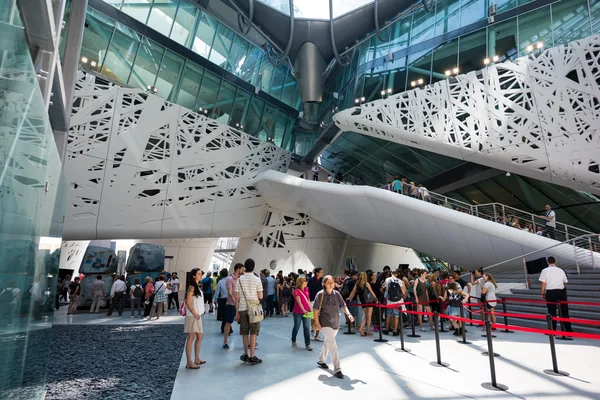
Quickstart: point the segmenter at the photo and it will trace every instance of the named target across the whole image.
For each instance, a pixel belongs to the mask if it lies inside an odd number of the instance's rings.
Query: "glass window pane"
[[[163,54],[165,49],[156,43],[146,38],[142,38],[141,46],[138,52],[133,70],[128,83],[129,85],[145,89],[149,85],[154,86],[157,74],[162,61]]]
[[[270,62],[265,56],[262,61],[259,74],[257,85],[260,89],[266,92],[269,90],[272,77],[274,68]]]
[[[81,59],[85,60],[87,58],[87,63],[86,68],[90,67],[98,71],[101,69],[114,28],[114,21],[88,7],[86,17],[86,26],[83,35],[81,50]],[[93,62],[97,62],[96,67],[91,67]]]
[[[234,33],[228,28],[224,25],[220,24],[216,35],[213,43],[213,47],[209,57],[209,60],[225,69],[227,60],[231,46],[233,41]]]
[[[440,0],[437,4],[436,12],[435,33],[436,36],[447,33],[459,28],[460,16],[460,0]]]
[[[597,34],[600,33],[600,0],[589,0],[589,3],[591,12],[591,16],[592,28],[593,34]]]
[[[185,59],[167,50],[164,56],[156,82],[154,86],[158,89],[157,94],[163,98],[173,102],[178,91],[178,84],[184,67]]]
[[[433,55],[432,76],[432,82],[436,82],[447,78],[447,76],[459,74],[459,70],[455,71],[454,69],[458,66],[457,62],[458,54],[458,38],[457,38],[443,44],[434,49]],[[464,71],[460,71],[461,74]]]
[[[358,61],[357,65],[361,65],[368,61],[368,54],[370,46],[370,42],[371,41],[367,40],[360,45],[359,45],[357,49],[358,55]]]
[[[536,11],[521,15],[518,18],[519,30],[519,55],[522,56],[528,53],[526,50],[527,46],[540,42],[542,42],[545,47],[552,47],[552,36],[550,12],[550,7],[548,6]]]
[[[554,37],[554,46],[568,43],[572,41],[586,37],[591,34],[587,0],[564,0],[552,5],[552,25]]]
[[[435,13],[430,11],[426,11],[424,8],[420,8],[414,12],[412,27],[411,40],[411,45],[422,42],[426,40],[431,39],[434,35],[434,29],[433,29],[436,18],[435,17]]]
[[[218,24],[213,18],[204,13],[202,13],[201,19],[198,25],[193,44],[192,50],[198,54],[208,59],[210,51]]]
[[[109,4],[114,7],[118,9],[120,9],[121,5],[123,1],[124,0],[102,0],[106,3]]]
[[[293,107],[294,107],[296,94],[297,84],[296,80],[291,73],[288,73],[281,98],[283,102]]]
[[[471,24],[481,20],[487,17],[486,6],[486,0],[462,0],[461,5],[461,13],[460,17],[461,27],[464,27]]]
[[[486,47],[486,30],[483,29],[476,32],[460,37],[459,68],[459,73],[463,74],[472,71],[480,70],[485,67],[484,59],[488,57]]]
[[[273,139],[273,133],[275,122],[275,116],[276,108],[269,104],[267,104],[262,117],[261,124],[258,134],[258,139],[265,141],[268,139]]]
[[[278,110],[276,120],[274,132],[274,142],[277,146],[281,147],[286,129],[287,123],[288,121],[287,114],[281,110]]]
[[[193,34],[197,18],[200,13],[198,8],[184,0],[181,0],[175,21],[170,36],[176,42],[189,48],[193,40]]]
[[[398,51],[407,47],[409,39],[410,29],[412,18],[412,13],[411,15],[406,16],[400,20],[394,23],[392,27],[392,37],[390,41],[390,45],[388,51],[392,53]]]
[[[414,53],[409,56],[408,79],[407,89],[411,89],[415,87],[429,84],[431,70],[432,50],[430,49],[415,53]]]
[[[389,41],[382,42],[376,34],[371,40],[371,46],[374,51],[374,59],[376,59],[388,55]],[[389,34],[390,28],[387,28],[382,31],[382,36],[385,37]]]
[[[284,149],[289,151],[293,151],[292,144],[292,139],[294,135],[295,125],[296,121],[293,117],[288,115],[288,122],[283,142],[281,146]]]
[[[239,76],[246,81],[251,83],[256,86],[256,82],[258,79],[259,70],[263,53],[257,48],[253,46],[250,46],[247,57],[244,61]]]
[[[178,96],[176,102],[182,106],[196,111],[195,106],[196,100],[202,79],[204,69],[193,63],[188,61],[186,65]]]
[[[179,0],[155,0],[151,10],[147,25],[164,35],[169,37],[174,20]]]
[[[261,124],[263,111],[265,104],[265,102],[257,97],[253,97],[244,126],[244,131],[252,136],[256,136],[260,128]]]
[[[403,92],[406,90],[406,56],[401,56],[403,57],[395,58],[393,62],[387,64],[388,72],[387,80],[386,89],[392,88],[393,94]]]
[[[517,44],[517,21],[516,17],[511,19],[488,27],[488,34],[490,46],[488,49],[488,56],[499,55],[499,63],[508,60],[512,60],[518,57]]]
[[[283,64],[273,69],[273,76],[270,87],[267,92],[277,99],[280,99],[286,77],[287,71],[287,64]]]
[[[202,108],[209,111],[207,115],[211,115],[213,109],[214,109],[219,88],[221,83],[221,79],[217,76],[209,71],[205,71],[203,80],[202,81],[202,85],[199,92],[196,104],[196,109]]]
[[[140,35],[136,32],[121,24],[117,23],[115,31],[101,73],[121,82],[127,82],[131,72],[141,39]]]
[[[250,107],[251,98],[251,94],[241,89],[238,89],[235,102],[233,109],[231,113],[230,125],[238,127],[242,130],[245,130],[246,120],[248,116],[248,112]]]
[[[244,39],[240,35],[235,35],[234,39],[227,62],[226,67],[227,70],[233,73],[237,76],[241,76],[243,71],[244,64],[246,60],[247,55],[250,44]]]
[[[219,122],[224,124],[228,124],[233,108],[235,100],[237,87],[226,81],[224,79],[219,90],[219,93],[216,105],[213,114],[213,118]]]
[[[149,12],[152,4],[152,0],[124,0],[121,10],[125,13],[136,19],[144,24],[146,24],[148,17]]]
[[[381,98],[381,92],[383,89],[385,81],[385,66],[382,62],[378,67],[372,68],[368,70],[365,76],[365,81],[363,93],[366,102]]]
[[[511,9],[516,7],[518,1],[514,0],[496,0],[497,12],[498,13],[504,12]]]

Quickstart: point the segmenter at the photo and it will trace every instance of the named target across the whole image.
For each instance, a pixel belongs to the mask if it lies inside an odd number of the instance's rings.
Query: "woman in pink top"
[[[312,318],[308,313],[312,311],[309,299],[309,293],[306,278],[302,277],[298,277],[296,281],[296,288],[293,293],[294,299],[293,315],[294,325],[292,332],[292,346],[296,346],[296,337],[301,324],[302,324],[306,348],[307,351],[312,351],[310,344],[310,322]]]

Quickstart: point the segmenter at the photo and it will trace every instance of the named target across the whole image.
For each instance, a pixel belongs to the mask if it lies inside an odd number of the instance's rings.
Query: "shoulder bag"
[[[314,313],[311,309],[310,311],[304,314],[303,313],[303,318],[312,319],[314,318]],[[303,291],[301,290],[298,291],[302,294],[302,295],[309,305],[310,308],[310,302]]]
[[[247,304],[247,310],[249,317],[250,323],[257,323],[261,322],[264,318],[263,310],[259,300],[248,301],[244,291],[243,284],[240,280],[240,287],[245,300]]]

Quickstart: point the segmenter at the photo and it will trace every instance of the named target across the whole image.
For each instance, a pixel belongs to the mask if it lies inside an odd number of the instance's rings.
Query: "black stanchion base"
[[[442,361],[441,364],[436,361],[429,362],[431,366],[440,367],[447,367],[451,364]]]
[[[418,338],[422,336],[417,334],[412,335],[414,334],[409,334],[405,336],[413,338]]]
[[[489,352],[485,351],[485,352],[480,353],[484,356],[489,356]],[[494,352],[493,355],[495,357],[501,357],[501,355],[497,353]]]
[[[544,373],[549,375],[556,376],[570,376],[570,374],[568,372],[562,371],[561,370],[555,371],[551,369],[550,369],[543,370]]]
[[[556,336],[555,339],[558,340],[567,340],[571,341],[574,339],[571,337],[560,337]]]
[[[388,342],[388,340],[386,339],[381,338],[383,339],[374,339],[374,342],[378,342],[383,343]]]
[[[457,343],[464,344],[472,344],[472,342],[460,340],[458,340]]]
[[[500,332],[505,333],[515,333],[515,331],[509,330],[503,330]]]
[[[357,333],[353,331],[351,332],[345,331],[347,332],[343,332],[344,335],[354,335]]]
[[[486,389],[494,391],[507,391],[508,389],[509,388],[505,385],[501,385],[503,384],[496,383],[496,386],[492,386],[494,385],[490,382],[484,382],[486,383],[482,383],[481,386]]]
[[[411,351],[412,350],[405,347],[404,349],[398,348],[395,349],[396,352],[403,352],[410,353]]]
[[[481,337],[487,337],[487,334],[482,334]],[[496,336],[492,334],[491,336],[492,338],[496,338]]]

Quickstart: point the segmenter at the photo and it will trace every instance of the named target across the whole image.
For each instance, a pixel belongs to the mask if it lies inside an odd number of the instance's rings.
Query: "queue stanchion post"
[[[352,329],[353,322],[349,319],[348,320],[348,328],[347,332],[343,332],[344,335],[354,335],[355,333]],[[350,308],[349,304],[348,307],[349,308]],[[350,313],[351,315],[353,314],[351,313]]]
[[[403,313],[400,307],[400,312],[399,329],[401,345],[401,347],[400,349],[396,349],[396,351],[411,352],[411,350],[407,348],[405,348],[404,339],[403,327],[403,323],[402,319]]]
[[[484,382],[481,386],[489,390],[498,391],[505,391],[509,388],[505,385],[497,383],[496,376],[495,363],[493,349],[493,344],[491,332],[491,322],[487,320],[485,324],[487,335],[487,340],[488,344],[490,369],[491,378],[491,382]]]
[[[440,324],[440,332],[447,332],[450,330],[445,330],[444,327],[443,323],[444,319],[440,317],[439,316]],[[438,297],[437,302],[438,300],[438,309],[441,314],[442,311],[442,302],[441,298]]]
[[[561,340],[566,340],[570,341],[574,339],[572,337],[568,337],[563,335],[564,336],[556,336],[555,340],[556,339]],[[561,305],[559,301],[557,307],[558,311],[558,315],[561,319],[562,317],[562,313],[560,305]],[[560,325],[561,331],[565,331],[564,325],[562,321],[561,320]]]
[[[471,320],[473,319],[471,307],[472,300],[471,302],[471,297],[469,297],[469,302],[468,300],[469,304],[468,311],[469,319]],[[473,326],[473,324],[474,323],[470,322],[470,326]]]
[[[422,336],[420,335],[415,333],[415,322],[416,314],[412,314],[411,317],[411,322],[412,320],[411,327],[411,334],[407,335],[407,337],[416,338],[418,338]],[[412,307],[413,311],[416,311],[417,307],[413,302]]]
[[[388,340],[382,338],[382,327],[380,326],[378,330],[378,338],[373,340],[376,342],[384,343],[389,341]],[[381,308],[380,304],[377,303],[376,305],[377,311],[377,316],[379,321],[381,321]]]
[[[504,323],[507,327],[509,325],[508,321],[506,304],[506,300],[503,296],[502,301],[502,305],[504,315],[505,314],[503,318],[504,318]],[[514,333],[514,331],[510,330],[507,328],[505,328],[503,332],[506,333]]]
[[[484,317],[485,322],[487,322],[491,319],[490,314],[491,313],[486,312],[485,309],[486,304],[484,301],[481,306],[481,312]],[[491,333],[491,329],[489,333],[486,328],[486,333],[482,334],[481,337],[487,337],[488,334],[492,334],[492,338],[496,338],[496,336]],[[486,353],[488,352],[483,352]],[[483,354],[486,355],[488,354]]]
[[[467,341],[466,338],[466,322],[465,324],[463,320],[462,325],[462,340],[458,340],[457,342],[463,344],[471,344],[471,342]],[[463,318],[464,318],[464,308],[461,304],[460,311],[460,317]],[[459,323],[459,327],[461,326]]]
[[[549,338],[551,353],[552,363],[553,369],[546,369],[542,371],[548,375],[559,376],[567,376],[571,375],[568,372],[562,371],[558,369],[557,359],[555,345],[554,335],[548,334]],[[552,316],[548,313],[546,317],[547,320],[548,330],[553,330],[552,321]]]
[[[439,316],[437,312],[433,313],[434,326],[436,345],[436,350],[437,360],[435,361],[430,362],[430,365],[438,367],[448,367],[450,364],[441,360],[441,353],[439,333],[440,331],[438,321],[439,323]]]

